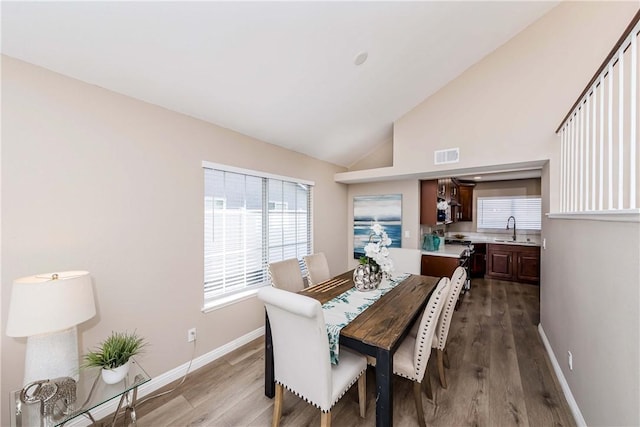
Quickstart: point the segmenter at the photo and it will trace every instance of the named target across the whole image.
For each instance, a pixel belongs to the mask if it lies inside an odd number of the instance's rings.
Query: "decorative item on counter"
[[[431,234],[424,234],[423,238],[422,249],[426,251],[433,251],[433,239]]]
[[[448,205],[446,201],[442,200],[437,203],[437,221],[442,222],[446,221],[446,211],[448,207]]]
[[[130,362],[131,357],[141,353],[146,344],[145,340],[134,333],[126,333],[112,332],[112,334],[94,350],[87,353],[84,357],[85,361],[82,367],[98,367],[102,368],[101,374],[104,382],[108,384],[114,384],[124,379],[129,370]]]
[[[439,236],[434,232],[433,234],[425,234],[423,238],[423,242],[422,249],[426,251],[438,251],[441,240]]]
[[[433,237],[433,243],[434,251],[438,251],[439,249],[440,244],[441,240],[439,236],[434,232]]]
[[[371,230],[368,243],[364,246],[365,255],[360,258],[360,263],[354,271],[353,276],[355,287],[360,291],[368,291],[377,289],[382,280],[383,276],[388,276],[393,269],[393,265],[389,255],[388,246],[391,245],[392,241],[384,230],[383,226],[378,223],[374,223],[371,227]]]

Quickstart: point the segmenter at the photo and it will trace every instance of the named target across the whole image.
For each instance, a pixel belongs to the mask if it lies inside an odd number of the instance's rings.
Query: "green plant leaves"
[[[126,363],[130,357],[140,353],[147,344],[144,339],[138,336],[135,332],[131,333],[123,332],[112,332],[112,334],[95,349],[87,353],[84,357],[83,367],[98,367],[108,369],[113,369]]]

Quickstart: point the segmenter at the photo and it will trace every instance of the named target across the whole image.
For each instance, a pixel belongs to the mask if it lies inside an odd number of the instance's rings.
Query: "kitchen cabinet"
[[[516,276],[518,281],[539,283],[540,279],[540,251],[539,247],[532,248],[530,247],[523,248],[528,250],[521,251],[523,250],[517,252],[516,271]]]
[[[457,202],[452,202],[451,195],[459,191],[452,186],[451,179],[432,180],[420,181],[420,223],[426,225],[430,225],[450,223],[454,220],[457,215],[451,203],[457,204]],[[437,204],[443,201],[447,203],[447,207],[444,218],[438,218],[438,213]]]
[[[426,181],[420,181],[420,224],[429,225],[435,225],[437,221],[438,184],[438,180],[430,180]]]
[[[536,246],[528,246],[501,244],[487,244],[486,277],[503,280],[530,283],[539,283],[540,277],[540,248]]]
[[[473,186],[469,185],[461,184],[458,188],[458,201],[460,205],[459,208],[457,221],[473,221]]]
[[[459,187],[457,183],[458,182],[453,179],[446,179],[444,180],[448,186],[449,201],[453,201],[457,202],[458,200],[459,191]]]
[[[473,221],[472,207],[473,199],[472,195],[473,189],[473,185],[458,182],[457,180],[450,178],[441,178],[443,179],[420,181],[420,223],[426,225],[434,225],[437,223],[450,223],[460,221]],[[445,220],[437,218],[437,202],[445,201],[447,205]]]
[[[422,255],[421,266],[421,275],[440,277],[451,277],[454,271],[459,266],[459,258],[442,256]]]
[[[507,280],[513,280],[513,265],[512,261],[513,255],[511,248],[506,245],[497,245],[489,244],[487,252],[487,260],[486,273],[489,278],[493,278]]]
[[[471,264],[470,268],[471,272],[471,277],[484,277],[486,270],[486,243],[479,243],[474,245],[474,252],[470,259]]]
[[[447,210],[446,219],[446,223],[456,222],[459,217],[458,186],[457,182],[454,179],[448,178],[438,179],[439,186],[442,190],[442,195],[439,195],[441,200],[445,200],[448,206]]]

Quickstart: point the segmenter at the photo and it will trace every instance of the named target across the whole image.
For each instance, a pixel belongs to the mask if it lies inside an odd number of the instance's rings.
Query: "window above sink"
[[[509,217],[512,216],[516,218],[517,226],[517,230],[525,230],[540,231],[541,227],[542,209],[540,196],[529,197],[523,196],[515,197],[478,197],[477,203],[478,207],[477,220],[477,226],[478,230],[482,229],[489,230],[497,229],[501,230],[505,229]]]

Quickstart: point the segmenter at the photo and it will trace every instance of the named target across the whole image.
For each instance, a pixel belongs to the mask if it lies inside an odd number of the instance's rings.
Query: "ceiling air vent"
[[[442,164],[455,163],[459,162],[459,148],[450,149],[434,151],[434,165]]]

